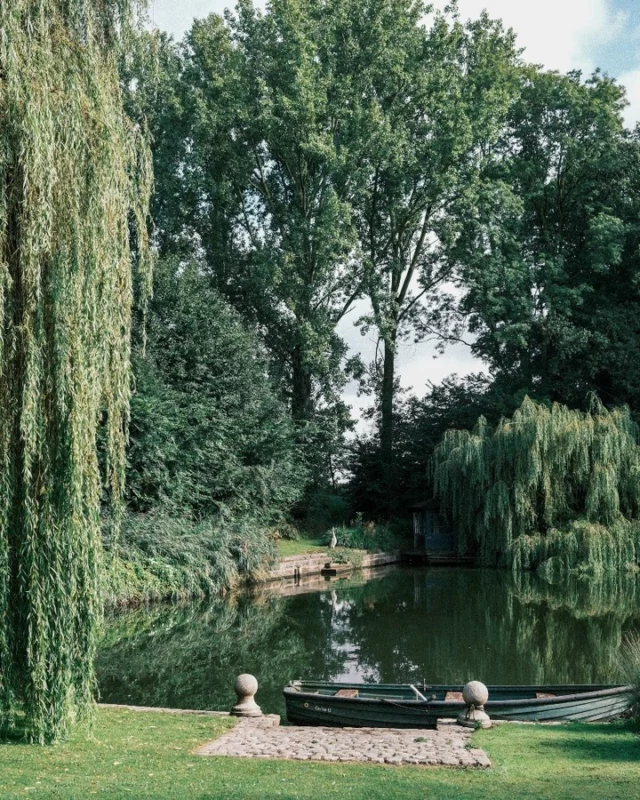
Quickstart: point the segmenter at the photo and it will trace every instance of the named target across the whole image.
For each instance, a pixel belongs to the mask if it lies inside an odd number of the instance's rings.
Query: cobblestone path
[[[489,759],[483,749],[467,748],[472,732],[454,724],[444,723],[436,730],[398,730],[374,728],[336,728],[280,726],[278,717],[263,717],[254,719],[242,719],[230,732],[200,748],[197,752],[201,755],[277,759],[388,764],[400,764],[458,767],[491,767]]]

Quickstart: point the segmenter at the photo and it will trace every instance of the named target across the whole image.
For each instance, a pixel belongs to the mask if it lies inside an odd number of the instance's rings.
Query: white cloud
[[[458,0],[462,18],[477,18],[485,8],[491,17],[500,18],[518,34],[518,44],[525,49],[525,58],[529,61],[541,64],[549,69],[564,71],[578,68],[590,73],[595,67],[594,50],[617,36],[624,24],[625,15],[613,11],[611,0],[511,0]],[[444,7],[446,0],[438,0],[437,5]]]
[[[627,95],[630,105],[626,108],[624,116],[627,127],[634,128],[636,123],[640,121],[640,68],[619,75],[618,82],[627,88]]]
[[[596,65],[593,53],[597,47],[613,40],[622,30],[625,23],[625,15],[613,11],[613,0],[494,0],[458,0],[462,18],[477,18],[484,8],[493,18],[501,18],[518,33],[518,43],[526,49],[525,58],[550,68],[565,71],[576,67],[590,72]],[[202,18],[211,13],[221,13],[227,7],[235,7],[235,0],[151,0],[150,14],[156,25],[180,38],[190,26],[194,18]],[[444,7],[450,0],[437,0],[436,5]],[[258,0],[258,5],[265,5]]]

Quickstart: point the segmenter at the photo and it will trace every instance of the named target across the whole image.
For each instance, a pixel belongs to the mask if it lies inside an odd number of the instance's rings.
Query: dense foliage
[[[260,518],[265,525],[277,519],[298,497],[305,480],[305,470],[296,451],[295,431],[284,407],[271,386],[267,364],[255,336],[248,332],[237,314],[220,297],[196,263],[182,264],[169,258],[157,264],[153,298],[147,313],[145,354],[137,353],[134,363],[136,386],[131,409],[128,487],[129,508],[136,512],[161,511],[169,515],[198,519],[222,515]]]
[[[486,363],[491,373],[485,378],[451,379],[427,391],[423,399],[409,398],[395,405],[393,482],[384,486],[384,462],[379,447],[382,425],[380,407],[376,406],[375,436],[360,440],[352,466],[357,507],[384,510],[384,496],[395,498],[387,513],[400,514],[413,499],[425,500],[431,493],[424,476],[432,450],[447,428],[471,427],[481,413],[494,425],[502,415],[511,415],[526,394],[539,401],[560,403],[585,410],[589,392],[595,391],[608,407],[626,404],[638,420],[640,398],[636,351],[640,342],[638,299],[639,139],[622,126],[623,89],[601,74],[584,81],[577,73],[564,76],[524,67],[519,76],[519,93],[511,105],[497,142],[487,153],[473,191],[464,194],[448,216],[454,236],[444,255],[461,294],[440,321],[443,340],[463,334],[472,352]]]
[[[508,121],[483,174],[484,187],[472,207],[461,212],[459,237],[454,248],[461,267],[462,311],[473,335],[472,350],[489,365],[496,380],[514,394],[525,390],[530,396],[584,408],[588,392],[595,391],[608,406],[628,404],[635,414],[640,410],[640,352],[639,216],[640,208],[640,142],[637,134],[624,129],[621,113],[625,100],[624,89],[598,73],[585,82],[578,72],[566,76],[529,69],[523,71],[520,97],[510,110]]]
[[[123,490],[130,381],[130,339],[132,295],[130,224],[135,228],[143,298],[148,289],[147,216],[151,180],[146,145],[139,131],[124,114],[117,73],[120,44],[131,26],[134,3],[124,0],[88,3],[83,0],[4,0],[0,5],[0,420],[0,721],[8,721],[18,705],[25,713],[28,736],[43,742],[63,735],[74,710],[86,711],[94,697],[93,660],[99,615],[100,499],[104,482],[109,500],[118,507]],[[98,438],[105,447],[104,474],[99,469]]]
[[[453,221],[462,196],[468,201],[476,196],[479,175],[504,126],[509,108],[518,92],[518,61],[512,34],[485,15],[464,26],[451,9],[423,24],[425,9],[421,3],[373,3],[366,1],[347,4],[350,26],[342,37],[349,43],[344,49],[344,68],[351,77],[349,103],[355,109],[347,124],[348,178],[364,276],[364,289],[371,311],[363,317],[364,332],[373,327],[378,337],[381,359],[373,365],[375,395],[379,405],[379,438],[388,496],[394,491],[394,422],[397,403],[396,360],[403,341],[428,339],[447,326],[452,298],[447,288],[456,280],[458,263],[447,256],[455,241]]]
[[[556,403],[550,408],[527,398],[510,419],[502,419],[493,430],[482,416],[473,431],[449,431],[435,450],[433,460],[435,494],[458,532],[460,549],[474,548],[482,564],[510,564],[514,569],[541,568],[548,576],[578,568],[598,571],[634,568],[640,560],[640,453],[638,431],[626,407],[609,411],[594,400],[590,412],[573,411]]]
[[[212,286],[207,276],[195,262],[182,263],[168,257],[155,267],[154,295],[147,309],[143,353],[142,338],[134,353],[135,392],[132,398],[127,479],[127,513],[118,542],[106,541],[110,556],[104,578],[105,600],[110,603],[213,595],[233,585],[241,571],[248,575],[259,570],[274,557],[272,531],[300,495],[307,479],[294,427],[269,378],[267,362],[258,341]]]
[[[430,477],[429,466],[434,450],[448,429],[472,429],[479,416],[484,415],[492,425],[513,411],[513,397],[502,393],[488,375],[476,374],[461,379],[454,375],[447,378],[440,384],[430,385],[423,398],[407,393],[400,397],[395,407],[393,476],[390,481],[380,453],[379,437],[380,415],[376,408],[368,412],[373,428],[369,434],[360,436],[353,441],[345,457],[345,468],[349,473],[348,496],[354,509],[362,511],[369,519],[407,518],[416,504],[424,504],[433,494]]]
[[[258,574],[275,559],[274,543],[262,521],[251,518],[220,516],[199,521],[192,521],[161,514],[149,515],[130,515],[125,518],[116,548],[109,558],[103,574],[103,596],[108,607],[154,601],[183,600],[214,597],[225,592],[247,576]]]
[[[315,483],[332,478],[349,418],[340,394],[348,378],[361,376],[362,365],[349,354],[338,327],[351,311],[367,312],[357,324],[375,330],[383,346],[384,363],[377,389],[381,398],[383,457],[388,466],[392,459],[396,350],[409,335],[428,337],[448,313],[443,288],[455,272],[456,262],[441,257],[452,245],[450,217],[461,195],[472,195],[485,157],[498,137],[518,86],[517,58],[512,34],[486,17],[464,26],[454,13],[427,15],[424,4],[412,1],[333,0],[325,5],[306,2],[273,2],[265,15],[244,1],[233,15],[198,20],[179,47],[162,38],[141,41],[131,104],[136,113],[148,115],[155,138],[155,167],[160,191],[155,202],[158,240],[164,252],[202,254],[213,283],[260,332],[271,358],[273,373],[303,434],[300,443],[311,455]]]

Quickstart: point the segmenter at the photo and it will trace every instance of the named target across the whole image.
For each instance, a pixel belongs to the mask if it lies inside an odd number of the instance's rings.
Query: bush
[[[304,505],[304,515],[300,522],[305,529],[315,534],[326,531],[328,527],[343,525],[349,520],[352,515],[351,505],[344,493],[339,490],[323,490],[319,489],[309,493]]]
[[[270,532],[254,520],[230,521],[222,517],[199,522],[179,520],[160,514],[127,515],[117,545],[106,545],[106,564],[104,586],[104,596],[107,606],[156,600],[169,600],[211,597],[231,587],[242,575],[249,577],[274,561],[276,556]]]
[[[298,455],[295,432],[284,405],[277,397],[268,377],[267,363],[254,336],[245,329],[239,317],[211,287],[198,265],[166,260],[158,266],[148,320],[148,340],[145,357],[138,351],[134,360],[136,391],[132,399],[127,500],[132,511],[145,513],[151,511],[197,520],[222,513],[261,518],[267,522],[279,519],[300,496],[307,475]]]

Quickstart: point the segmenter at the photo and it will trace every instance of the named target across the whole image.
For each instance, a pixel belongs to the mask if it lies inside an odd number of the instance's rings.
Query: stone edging
[[[365,553],[358,551],[356,563],[339,563],[332,560],[332,554],[330,550],[326,552],[318,553],[311,553],[285,557],[281,558],[276,566],[265,575],[264,582],[280,580],[294,579],[298,580],[305,577],[320,575],[327,562],[331,562],[331,568],[339,574],[391,564],[399,563],[403,560],[400,551],[395,551],[376,553]]]

